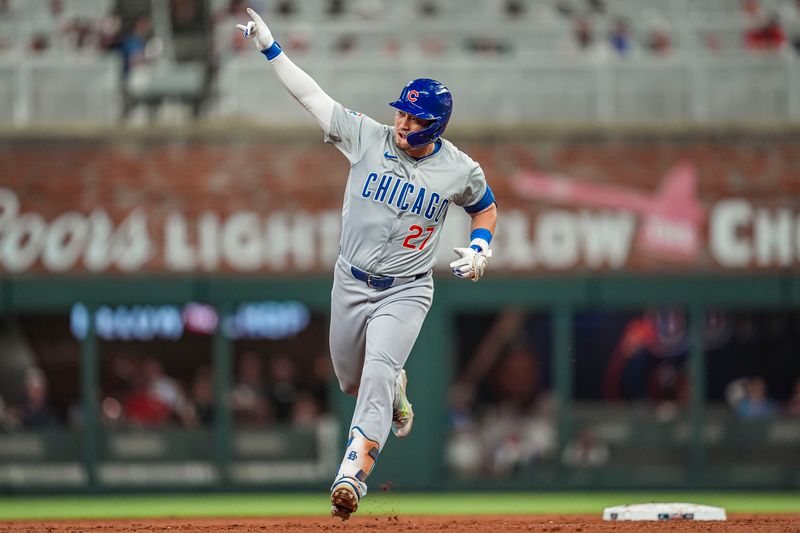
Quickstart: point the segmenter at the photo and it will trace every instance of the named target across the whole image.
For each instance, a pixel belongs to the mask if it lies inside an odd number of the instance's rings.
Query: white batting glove
[[[242,31],[246,39],[252,37],[255,44],[260,51],[267,50],[275,41],[269,29],[261,17],[251,7],[246,9],[252,20],[248,21],[246,25],[241,24],[237,24],[236,28]]]
[[[458,277],[471,280],[476,283],[483,275],[487,266],[488,258],[492,256],[492,249],[486,249],[479,252],[470,247],[468,248],[453,248],[453,250],[460,258],[450,263],[453,274]]]

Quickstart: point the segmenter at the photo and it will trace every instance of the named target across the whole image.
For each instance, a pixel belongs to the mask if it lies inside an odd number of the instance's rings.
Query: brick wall
[[[117,226],[135,210],[145,213],[154,247],[149,256],[137,269],[157,271],[170,268],[162,258],[160,231],[170,213],[179,213],[189,221],[209,211],[223,218],[239,211],[253,212],[265,217],[274,212],[319,214],[339,211],[349,165],[336,149],[321,142],[262,140],[178,140],[116,136],[110,139],[6,139],[0,146],[0,188],[7,203],[12,196],[19,202],[17,212],[0,212],[0,238],[8,240],[12,219],[36,213],[46,225],[71,211],[86,217],[101,208]],[[532,233],[536,231],[537,216],[550,209],[605,211],[631,209],[639,228],[643,214],[628,204],[644,197],[652,199],[676,165],[689,164],[697,188],[691,193],[704,213],[698,229],[704,242],[708,239],[708,213],[717,200],[733,197],[748,201],[754,206],[781,206],[789,210],[790,231],[796,247],[800,249],[800,134],[707,132],[657,135],[534,135],[528,140],[463,141],[457,144],[482,165],[501,207],[501,217],[510,211],[530,217]],[[534,175],[534,185],[565,183],[579,184],[582,194],[561,196],[556,192],[526,196],[520,188],[525,176]],[[620,268],[671,268],[657,256],[637,257],[635,250]],[[42,265],[42,254],[29,264],[0,265],[11,272],[55,270]],[[682,267],[716,268],[720,265],[704,250]],[[540,264],[505,264],[498,267],[512,271],[545,268]],[[80,259],[61,270],[83,270],[85,266]],[[585,260],[563,267],[563,271],[586,268]],[[318,258],[307,269],[321,270],[326,262]],[[792,264],[800,264],[800,250],[792,248]],[[609,192],[608,202],[593,205],[593,201]],[[224,262],[205,270],[229,270]],[[260,265],[252,271],[271,270],[270,265]],[[26,236],[16,235],[21,247]],[[292,266],[289,261],[275,270]]]

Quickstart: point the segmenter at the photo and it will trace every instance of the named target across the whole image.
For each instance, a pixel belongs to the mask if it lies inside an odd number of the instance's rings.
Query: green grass
[[[796,492],[765,493],[721,492],[604,492],[504,493],[394,493],[371,495],[363,501],[359,514],[400,514],[404,515],[469,514],[601,514],[604,507],[621,504],[660,501],[697,503],[724,507],[728,512],[765,513],[800,513],[800,494]],[[19,519],[37,519],[194,517],[327,515],[329,503],[326,494],[248,494],[214,494],[75,496],[14,496],[0,498],[0,520]]]

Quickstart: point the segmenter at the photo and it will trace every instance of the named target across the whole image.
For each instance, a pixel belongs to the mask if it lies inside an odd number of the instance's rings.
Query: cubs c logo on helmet
[[[407,95],[407,99],[411,102],[416,102],[419,96],[419,95],[418,91],[414,90],[410,90]]]

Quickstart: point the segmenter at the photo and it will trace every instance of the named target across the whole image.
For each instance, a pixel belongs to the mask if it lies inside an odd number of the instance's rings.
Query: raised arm
[[[245,25],[241,24],[235,26],[244,33],[245,38],[252,37],[255,45],[267,58],[273,67],[277,77],[287,90],[315,119],[326,135],[330,133],[331,120],[335,104],[334,100],[322,90],[312,78],[289,59],[274,39],[269,29],[261,17],[252,9],[248,7],[247,11],[252,20]]]

